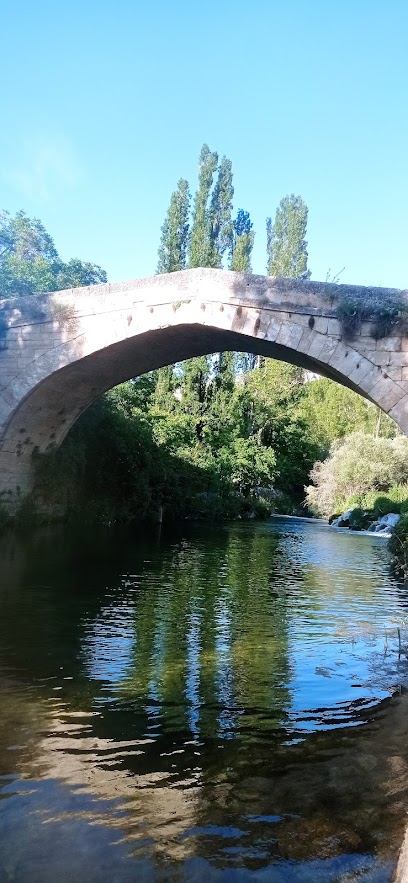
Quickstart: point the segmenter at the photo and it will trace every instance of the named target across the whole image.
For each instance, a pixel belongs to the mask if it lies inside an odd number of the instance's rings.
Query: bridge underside
[[[5,441],[18,438],[19,447],[28,446],[44,450],[52,444],[60,444],[73,424],[94,400],[106,391],[121,383],[158,368],[194,357],[224,351],[246,352],[288,362],[341,383],[358,392],[357,386],[330,366],[304,354],[275,343],[253,339],[239,333],[201,326],[178,326],[171,329],[161,329],[138,336],[137,343],[132,339],[121,341],[69,365],[54,373],[39,384],[21,404],[14,414],[5,434]]]

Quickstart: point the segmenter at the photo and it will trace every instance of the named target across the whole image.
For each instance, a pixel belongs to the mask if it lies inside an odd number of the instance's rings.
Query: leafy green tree
[[[175,405],[176,401],[175,396],[175,391],[176,381],[174,367],[172,364],[161,368],[155,373],[156,381],[154,396],[154,407],[159,410],[164,410],[168,412],[175,410]]]
[[[67,263],[59,262],[54,282],[55,290],[61,290],[67,288],[71,288],[90,286],[106,282],[107,278],[106,272],[97,265],[90,262],[85,262],[73,257]]]
[[[230,269],[239,272],[251,273],[251,257],[255,235],[253,231],[253,225],[250,219],[249,213],[241,209],[237,213],[236,219],[233,222],[233,236],[230,265]]]
[[[189,227],[190,195],[188,182],[184,179],[180,179],[176,190],[171,197],[169,209],[162,227],[160,244],[158,252],[158,260],[157,273],[169,273],[184,269],[186,265],[186,259],[189,243]],[[174,401],[173,380],[174,368],[170,365],[159,369],[156,375],[155,406],[159,409],[166,408],[173,410],[172,405]]]
[[[291,195],[283,198],[276,212],[274,224],[271,218],[267,218],[267,253],[268,257],[267,268],[268,275],[307,279],[311,276],[307,267],[308,255],[307,249],[306,234],[308,210],[306,205],[300,196]]]
[[[3,297],[33,294],[39,292],[52,291],[72,287],[93,285],[107,280],[106,274],[98,265],[74,259],[64,263],[59,256],[52,239],[38,219],[31,219],[21,210],[13,217],[4,211],[0,216],[0,290]]]
[[[211,364],[209,357],[203,356],[187,360],[181,365],[180,380],[180,409],[183,413],[187,413],[194,419],[196,435],[198,440],[202,441],[209,403],[210,397]]]
[[[319,378],[304,384],[303,393],[296,407],[296,414],[309,425],[314,427],[315,438],[321,447],[321,456],[327,453],[332,442],[353,432],[359,431],[376,436],[392,437],[397,434],[397,428],[394,422],[375,405],[345,387],[326,378]]]
[[[408,439],[401,436],[393,439],[379,438],[356,431],[343,439],[334,441],[331,447],[329,457],[323,462],[317,462],[311,473],[313,484],[307,488],[307,499],[309,507],[317,514],[330,515],[343,510],[352,497],[360,506],[369,492],[385,492],[395,485],[402,484],[406,485],[408,480]]]
[[[212,194],[210,208],[210,237],[211,245],[208,264],[205,266],[221,267],[224,254],[231,251],[233,240],[232,203],[234,191],[232,180],[232,162],[224,156],[221,160],[218,171],[217,179]]]
[[[204,144],[199,157],[199,176],[198,187],[194,201],[189,254],[189,264],[190,268],[212,266],[213,256],[213,243],[210,204],[213,181],[218,164],[218,154],[210,151],[208,145]]]
[[[276,486],[299,504],[303,498],[303,491],[306,477],[321,452],[321,447],[316,443],[313,425],[309,424],[296,413],[304,393],[305,386],[302,369],[285,363],[265,359],[257,369],[248,372],[244,378],[244,384],[238,394],[241,400],[241,416],[235,410],[235,419],[241,427],[239,431],[249,433],[257,438],[260,445],[274,451],[276,460]]]
[[[52,239],[41,222],[37,218],[31,219],[22,211],[18,211],[13,218],[8,212],[0,212],[0,260],[4,260],[7,255],[13,254],[20,260],[31,261],[41,257],[49,261],[58,260],[58,254]]]
[[[171,197],[169,209],[162,227],[160,244],[158,252],[158,262],[157,273],[168,273],[184,269],[186,265],[186,258],[189,241],[189,225],[190,195],[188,182],[184,179],[180,179],[176,190]]]

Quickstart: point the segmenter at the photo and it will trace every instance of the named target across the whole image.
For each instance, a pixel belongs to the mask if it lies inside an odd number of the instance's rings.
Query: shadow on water
[[[192,525],[146,531],[71,531],[48,528],[26,538],[10,535],[1,541],[0,677],[2,697],[0,727],[0,866],[5,881],[195,880],[234,881],[390,881],[402,837],[408,796],[406,725],[408,706],[406,658],[398,656],[397,628],[404,628],[408,600],[405,588],[390,577],[384,540],[335,534],[324,524],[291,519],[273,519],[265,524]]]

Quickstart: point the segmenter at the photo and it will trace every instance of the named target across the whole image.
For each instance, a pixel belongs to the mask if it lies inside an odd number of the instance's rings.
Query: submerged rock
[[[345,512],[336,518],[332,520],[331,525],[333,527],[350,528],[350,518],[354,510],[350,509],[345,511]]]

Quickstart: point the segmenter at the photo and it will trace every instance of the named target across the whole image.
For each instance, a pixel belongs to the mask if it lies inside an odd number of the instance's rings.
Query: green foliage
[[[397,524],[393,530],[389,542],[389,549],[393,557],[395,569],[406,579],[408,578],[408,513],[403,512]]]
[[[370,524],[373,520],[373,514],[370,512],[366,512],[363,508],[359,507],[354,507],[350,514],[349,523],[350,528],[354,530],[364,530],[368,528]]]
[[[302,395],[298,403],[296,410],[297,415],[309,425],[314,427],[314,434],[315,440],[321,447],[323,452],[327,453],[331,443],[336,439],[342,438],[351,433],[357,431],[379,436],[392,437],[396,435],[397,429],[395,423],[376,406],[352,391],[326,378],[319,378],[305,384]]]
[[[210,214],[210,228],[211,250],[209,266],[221,267],[223,257],[226,251],[230,252],[232,248],[233,237],[232,204],[234,190],[232,182],[232,162],[224,156],[219,165],[218,174],[211,199]]]
[[[180,179],[177,186],[177,190],[172,194],[168,212],[162,227],[160,244],[158,254],[158,262],[157,273],[168,273],[184,269],[186,265],[186,258],[189,241],[189,224],[190,196],[188,183],[185,179]]]
[[[372,437],[361,432],[357,432],[332,444],[329,457],[323,462],[317,462],[310,474],[314,485],[307,487],[307,502],[310,509],[317,514],[327,516],[335,512],[343,511],[351,499],[363,508],[368,493],[382,491],[387,492],[396,484],[406,484],[408,480],[408,439],[401,437],[392,439]]]
[[[218,162],[218,154],[210,151],[208,145],[204,144],[201,151],[199,161],[199,177],[198,188],[195,196],[192,223],[189,253],[189,267],[200,267],[213,266],[212,260],[214,259],[212,233],[210,202],[211,189]]]
[[[240,209],[237,214],[236,218],[233,222],[233,234],[230,267],[232,271],[251,273],[251,257],[255,235],[253,231],[253,225],[250,219],[249,213]]]
[[[74,259],[64,263],[59,256],[52,239],[38,219],[31,219],[21,210],[13,218],[6,212],[0,213],[0,292],[2,297],[9,297],[21,295],[29,295],[40,292],[53,291],[71,287],[86,286],[107,281],[106,273],[97,265]]]
[[[362,508],[371,513],[371,520],[392,513],[398,513],[408,511],[408,484],[395,484],[387,490],[386,494],[379,495],[378,492],[374,490],[367,493],[362,497],[352,496],[347,502],[345,508],[350,508],[360,502]]]
[[[306,233],[308,209],[301,197],[292,195],[283,198],[276,212],[274,224],[271,218],[267,218],[267,252],[268,258],[267,269],[268,275],[306,279],[310,277],[310,272],[307,268],[308,254],[307,250]]]

